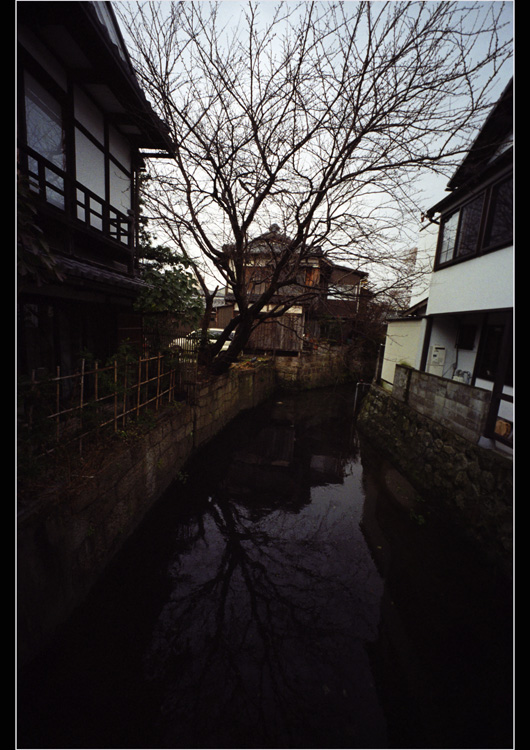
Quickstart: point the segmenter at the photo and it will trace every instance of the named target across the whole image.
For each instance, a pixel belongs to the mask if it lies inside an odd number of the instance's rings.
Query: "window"
[[[76,164],[76,178],[79,183],[103,200],[105,199],[106,186],[105,163],[105,154],[102,148],[99,147],[76,127],[75,132]]]
[[[485,244],[486,248],[502,246],[511,243],[513,235],[513,183],[511,178],[495,186],[492,195],[492,208],[486,230]]]
[[[64,137],[63,133],[61,108],[58,102],[39,84],[30,75],[26,74],[25,81],[25,98],[27,142],[28,146],[44,157],[55,166],[63,170],[65,166]]]
[[[472,324],[461,324],[458,330],[456,344],[456,349],[467,350],[473,350],[474,346],[477,326]]]
[[[438,265],[444,264],[466,258],[511,244],[513,236],[512,211],[513,191],[512,175],[493,185],[453,213],[443,219],[440,231]]]
[[[479,359],[476,369],[476,377],[489,381],[494,381],[498,371],[501,354],[505,325],[501,323],[487,324],[484,330],[481,345],[481,350]],[[513,370],[512,355],[510,354],[508,365],[504,374],[504,385],[513,385]]]
[[[457,256],[460,257],[474,254],[477,248],[480,224],[484,201],[484,193],[463,208],[460,213],[460,225],[457,244],[455,250]]]
[[[133,210],[133,175],[131,146],[127,137],[109,125],[103,112],[80,87],[75,87],[72,94],[65,94],[43,75],[42,80],[24,70],[23,92],[24,126],[19,147],[19,162],[31,190],[50,206],[69,212],[88,228],[104,233],[106,237],[131,247],[134,238],[131,218]],[[67,118],[64,114],[73,111],[74,119]]]
[[[41,190],[47,202],[55,205],[60,208],[64,208],[64,181],[65,159],[64,136],[61,104],[30,75],[25,73],[25,103],[26,135],[27,145],[43,159],[41,168],[38,160],[33,156],[28,156],[28,172],[31,189],[37,192]]]
[[[455,213],[445,220],[441,230],[441,237],[439,262],[443,263],[449,260],[453,257],[454,249],[456,245],[456,242],[459,214]]]

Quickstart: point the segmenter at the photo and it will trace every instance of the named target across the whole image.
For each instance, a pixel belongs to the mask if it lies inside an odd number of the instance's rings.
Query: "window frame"
[[[513,387],[513,342],[511,336],[512,321],[509,315],[502,316],[497,319],[491,315],[487,315],[484,321],[480,332],[479,345],[475,362],[473,376],[473,384],[478,380],[495,383],[499,376],[499,363],[501,359],[506,359],[506,365],[502,374],[502,382],[501,387]],[[490,373],[488,370],[488,364],[492,364]],[[510,338],[506,341],[508,334]]]
[[[441,217],[437,245],[435,271],[500,249],[509,246],[510,242],[503,239],[487,244],[487,237],[493,221],[495,204],[494,199],[504,184],[511,182],[513,192],[513,172],[511,168],[504,171],[478,190],[474,191],[458,204],[456,204]],[[466,219],[466,209],[470,209],[478,200],[482,200],[482,206],[479,219],[474,250],[466,252],[459,252],[460,248],[459,243],[463,226]],[[444,246],[444,229],[457,216],[457,222],[452,241],[450,254]],[[511,242],[513,244],[513,224]]]
[[[112,123],[106,112],[101,109],[81,83],[75,84],[82,92],[87,101],[101,113],[104,139],[102,143],[92,135],[82,121],[74,115],[74,87],[70,81],[63,90],[26,50],[21,50],[18,82],[19,130],[20,148],[19,157],[22,172],[32,179],[32,190],[39,195],[48,211],[52,211],[112,241],[131,252],[134,246],[135,240],[131,216],[135,206],[135,157],[129,143],[130,165],[126,165],[112,152],[109,133]],[[63,144],[63,167],[59,168],[28,145],[26,113],[26,88],[27,74],[59,104]],[[78,181],[76,136],[77,132],[101,152],[103,163],[103,196],[93,192],[87,185]],[[121,171],[128,181],[130,205],[126,212],[112,202],[111,171],[113,167]],[[56,193],[61,200],[51,200],[49,196]],[[53,181],[62,180],[60,190]],[[85,212],[84,216],[79,215],[80,210]],[[36,166],[29,169],[34,161]]]

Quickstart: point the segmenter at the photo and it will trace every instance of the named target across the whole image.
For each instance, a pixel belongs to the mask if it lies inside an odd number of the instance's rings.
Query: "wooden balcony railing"
[[[22,145],[19,149],[19,160],[21,172],[26,175],[30,191],[39,197],[45,204],[65,213],[67,217],[79,222],[87,228],[94,229],[102,233],[104,237],[132,249],[134,244],[134,224],[132,216],[128,216],[111,205],[87,187],[73,180],[62,170],[30,148]]]

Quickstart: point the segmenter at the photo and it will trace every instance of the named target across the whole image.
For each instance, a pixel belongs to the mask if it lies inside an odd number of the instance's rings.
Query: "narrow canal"
[[[474,558],[470,548],[430,516],[427,498],[421,513],[409,505],[407,484],[357,435],[352,390],[341,388],[279,397],[239,418],[201,452],[160,501],[114,563],[85,606],[78,611],[51,649],[19,679],[19,748],[512,748],[512,588]]]

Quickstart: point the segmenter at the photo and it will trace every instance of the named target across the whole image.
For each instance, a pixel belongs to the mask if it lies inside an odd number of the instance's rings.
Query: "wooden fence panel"
[[[248,348],[259,349],[265,351],[288,351],[297,352],[302,350],[303,346],[304,324],[304,316],[300,314],[295,314],[287,313],[277,319],[272,319],[260,324],[252,333],[248,343]]]

